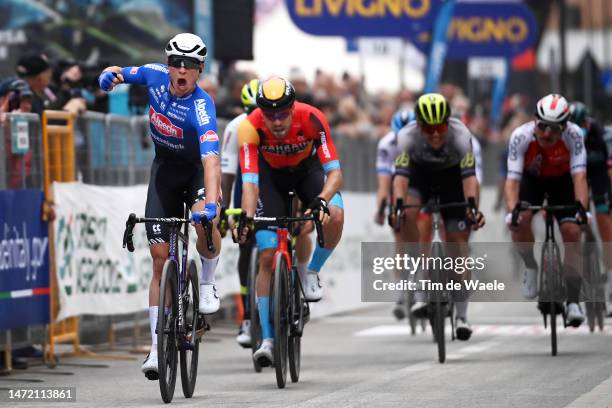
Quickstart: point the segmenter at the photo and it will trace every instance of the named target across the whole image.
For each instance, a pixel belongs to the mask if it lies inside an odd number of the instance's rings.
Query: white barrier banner
[[[130,313],[148,309],[148,293],[152,272],[152,262],[149,252],[144,224],[138,224],[134,230],[135,251],[131,253],[122,247],[123,232],[128,215],[133,212],[140,216],[144,215],[147,190],[147,185],[124,187],[95,186],[78,183],[54,183],[56,218],[54,231],[55,241],[55,262],[59,292],[60,308],[58,319],[85,314],[108,315]],[[230,239],[224,239],[223,259],[217,271],[217,285],[220,295],[239,292],[239,284],[236,269],[237,249]],[[190,245],[190,258],[197,259],[198,271],[201,267],[194,245]],[[191,228],[191,244],[195,244],[195,230]]]

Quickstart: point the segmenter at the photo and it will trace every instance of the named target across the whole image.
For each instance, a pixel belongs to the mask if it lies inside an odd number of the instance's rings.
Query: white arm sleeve
[[[243,114],[233,119],[226,127],[223,136],[223,141],[221,155],[221,168],[222,174],[236,175],[238,168],[238,151],[237,132],[239,124],[247,115]]]
[[[482,166],[482,159],[481,144],[475,136],[472,136],[471,140],[472,146],[472,150],[475,158],[476,176],[479,184],[482,184],[483,171]]]
[[[507,163],[507,179],[520,180],[522,176],[524,164],[524,155],[530,143],[532,136],[528,133],[524,131],[524,125],[513,131],[509,143],[509,149]]]
[[[394,141],[395,135],[393,132],[389,132],[389,133],[379,140],[377,147],[376,170],[377,174],[386,174],[391,175],[393,170],[393,163],[395,159],[395,146],[392,145]]]

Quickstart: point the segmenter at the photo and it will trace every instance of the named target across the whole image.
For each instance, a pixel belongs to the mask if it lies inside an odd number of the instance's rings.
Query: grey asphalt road
[[[235,342],[235,326],[218,323],[202,342],[196,390],[193,399],[184,399],[178,380],[173,406],[214,407],[400,407],[612,407],[612,330],[590,334],[586,328],[562,330],[559,336],[559,356],[550,356],[550,341],[533,303],[480,303],[471,305],[470,315],[476,332],[469,342],[448,343],[448,361],[439,365],[430,332],[410,336],[405,320],[399,323],[391,316],[391,304],[369,306],[359,311],[313,320],[307,325],[303,345],[301,378],[298,384],[288,383],[284,390],[277,389],[272,368],[258,374],[253,372],[249,350],[239,348]],[[145,407],[162,405],[157,382],[149,381],[138,371],[142,360],[138,355],[138,360],[120,361],[105,360],[63,359],[57,368],[34,367],[0,379],[2,405],[19,407],[40,406],[44,403],[7,402],[7,389],[23,386],[76,386],[77,407]],[[56,402],[44,406],[68,406]],[[78,364],[103,365],[99,367],[82,366]],[[31,384],[25,380],[43,380]]]

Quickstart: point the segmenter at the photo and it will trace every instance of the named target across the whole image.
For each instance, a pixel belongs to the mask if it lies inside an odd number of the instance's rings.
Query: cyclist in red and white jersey
[[[523,243],[519,249],[519,253],[525,264],[523,287],[523,295],[530,300],[537,296],[537,265],[533,252],[534,235],[531,228],[532,212],[522,212],[517,227],[511,226],[512,212],[520,202],[527,202],[533,205],[540,205],[547,193],[549,205],[569,205],[579,202],[584,208],[588,208],[588,190],[586,176],[586,152],[579,127],[568,120],[570,113],[569,103],[562,95],[550,94],[538,101],[534,120],[519,126],[513,133],[509,142],[508,171],[505,187],[506,204],[508,212],[506,220],[512,232],[512,241]],[[584,321],[584,316],[579,304],[581,282],[579,256],[573,245],[565,249],[564,272],[567,285],[567,301],[566,320],[567,324],[576,327]],[[555,213],[564,243],[579,242],[581,235],[581,230],[578,224],[587,222],[591,215],[587,212],[587,220],[573,209]]]

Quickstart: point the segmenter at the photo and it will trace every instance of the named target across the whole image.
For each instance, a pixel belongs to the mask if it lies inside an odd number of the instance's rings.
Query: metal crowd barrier
[[[6,115],[4,123],[0,123],[0,189],[43,188],[42,137],[39,115],[28,113],[11,113]]]

